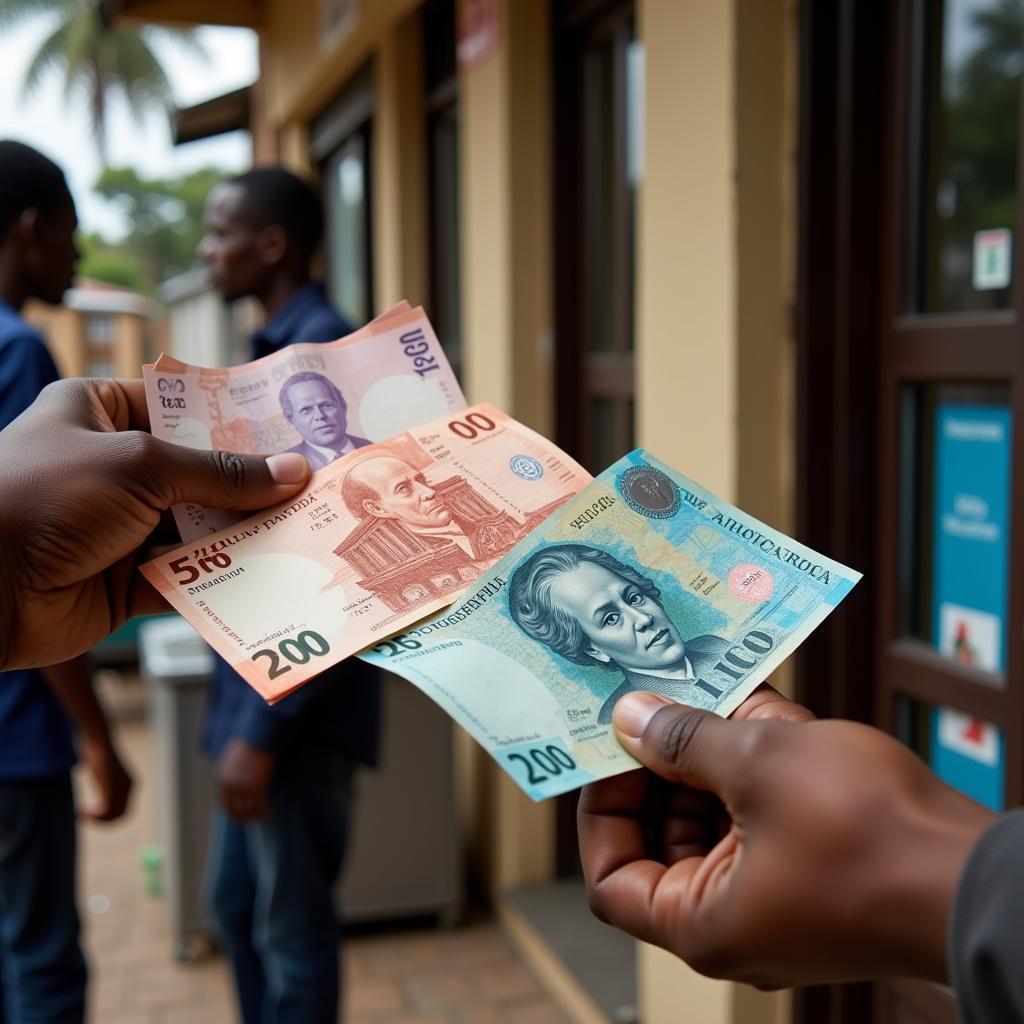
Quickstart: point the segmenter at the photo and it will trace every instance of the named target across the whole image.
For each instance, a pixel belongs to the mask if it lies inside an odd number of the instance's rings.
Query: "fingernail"
[[[309,474],[309,466],[307,461],[303,456],[296,453],[282,453],[267,457],[266,462],[272,478],[277,484],[292,484],[304,481]]]
[[[665,706],[676,703],[667,698],[646,692],[636,692],[624,695],[615,705],[613,713],[613,722],[616,729],[625,736],[638,739],[643,735],[652,717]]]

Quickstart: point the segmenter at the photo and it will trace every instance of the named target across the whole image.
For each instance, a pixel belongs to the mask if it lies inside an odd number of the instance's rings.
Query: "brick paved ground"
[[[153,787],[144,780],[152,762],[149,728],[139,720],[121,723],[122,742],[140,783],[128,820],[106,828],[84,823],[81,829],[81,905],[92,974],[90,1021],[97,1024],[231,1024],[235,1019],[229,980],[223,961],[218,958],[187,966],[177,963],[164,903],[145,894],[139,851],[154,839]],[[565,1020],[518,959],[494,923],[484,922],[446,932],[430,930],[388,932],[350,937],[345,958],[347,1024],[565,1024]]]

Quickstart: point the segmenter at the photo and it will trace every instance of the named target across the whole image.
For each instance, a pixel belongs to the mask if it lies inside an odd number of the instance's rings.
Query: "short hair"
[[[285,381],[279,392],[278,399],[286,419],[291,420],[294,410],[288,394],[289,388],[300,383],[310,381],[316,381],[324,383],[333,395],[343,410],[347,410],[347,404],[342,394],[335,384],[327,377],[312,371],[304,371],[293,374]]]
[[[601,566],[637,587],[647,597],[657,601],[661,592],[652,581],[604,550],[583,545],[569,543],[543,548],[532,555],[513,572],[509,588],[509,606],[513,621],[532,639],[544,644],[566,659],[582,665],[604,665],[586,653],[589,641],[579,623],[567,610],[552,601],[551,586],[558,577],[586,563],[592,563]]]
[[[0,140],[0,240],[5,236],[12,223],[18,219],[25,210],[36,209],[45,216],[50,216],[72,200],[64,174],[58,165],[35,149],[22,143],[11,140]]]
[[[323,208],[317,193],[306,181],[281,167],[263,167],[254,169],[229,179],[226,184],[240,188],[243,194],[242,206],[257,221],[260,228],[280,226],[305,259],[311,259],[317,248],[323,232]]]

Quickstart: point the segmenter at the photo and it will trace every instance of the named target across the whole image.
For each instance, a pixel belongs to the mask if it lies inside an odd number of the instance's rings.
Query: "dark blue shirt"
[[[240,738],[261,749],[280,754],[296,743],[321,745],[341,752],[353,762],[371,764],[376,762],[379,709],[376,669],[353,658],[329,669],[271,707],[222,659],[215,656],[212,691],[204,729],[204,747],[211,758],[217,759],[231,739]],[[329,342],[354,330],[330,305],[321,286],[310,284],[299,290],[279,312],[251,339],[254,359],[299,342]]]
[[[37,778],[69,770],[76,760],[71,723],[39,672],[35,670],[17,670],[0,673],[0,779]],[[4,428],[31,404],[46,385],[59,379],[58,371],[40,335],[7,304],[0,299],[0,429]]]

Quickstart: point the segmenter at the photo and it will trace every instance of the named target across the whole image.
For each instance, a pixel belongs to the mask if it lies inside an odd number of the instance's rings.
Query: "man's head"
[[[659,601],[660,591],[651,581],[603,550],[575,544],[560,544],[541,549],[515,570],[510,581],[509,604],[513,619],[526,634],[572,662],[585,665],[599,664],[652,674],[681,667],[685,652],[683,641]]]
[[[305,281],[322,232],[323,214],[319,198],[310,186],[293,174],[279,167],[255,169],[215,186],[208,197],[204,213],[205,234],[199,246],[199,255],[210,271],[215,285],[231,300],[266,292],[277,275],[286,274],[295,281]]]
[[[59,303],[72,282],[75,266],[80,256],[74,238],[77,222],[75,206],[63,173],[57,165],[34,149],[21,143],[7,140],[0,142],[0,249],[10,252],[17,262],[20,276],[19,290],[27,297],[36,297],[50,303]]]
[[[451,512],[426,481],[421,472],[401,458],[387,454],[367,458],[357,463],[347,474],[342,484],[341,493],[348,509],[360,519],[370,516],[398,520],[415,529],[427,529],[447,526],[451,521]]]
[[[301,372],[293,375],[286,380],[279,394],[279,399],[284,415],[306,442],[338,451],[344,445],[347,434],[347,405],[340,391],[329,379],[315,372]]]

